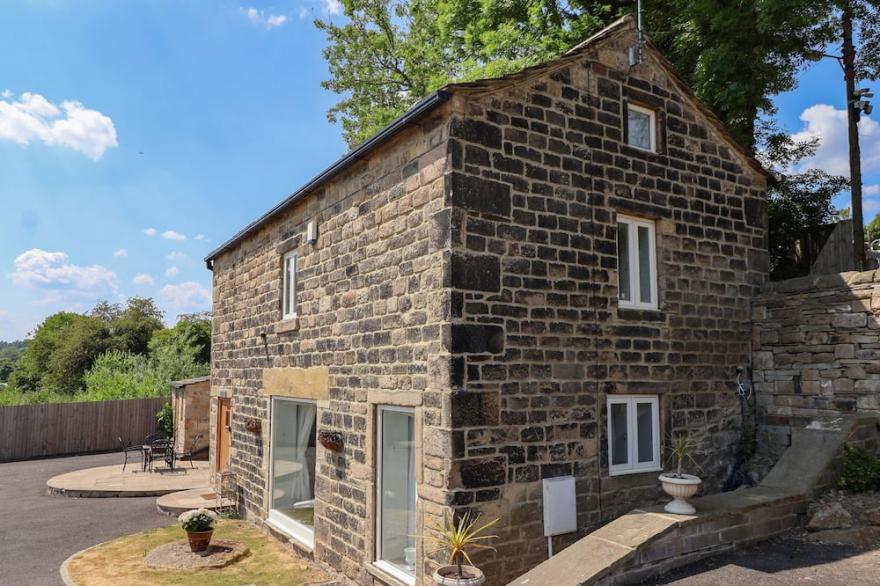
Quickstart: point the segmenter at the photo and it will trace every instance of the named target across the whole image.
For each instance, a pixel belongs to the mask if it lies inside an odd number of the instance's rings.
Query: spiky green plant
[[[480,515],[472,516],[469,510],[455,520],[455,516],[447,517],[443,526],[436,528],[428,528],[429,534],[425,537],[437,546],[433,551],[449,551],[448,563],[456,566],[457,578],[462,579],[462,565],[464,561],[472,565],[474,565],[468,553],[479,550],[496,550],[485,542],[498,537],[494,535],[483,535],[487,529],[497,523],[498,518],[483,524],[479,524]]]
[[[670,457],[675,459],[676,471],[672,476],[678,478],[683,478],[683,461],[687,458],[698,468],[700,467],[691,455],[697,446],[696,442],[684,435],[679,435],[671,438],[669,447]]]

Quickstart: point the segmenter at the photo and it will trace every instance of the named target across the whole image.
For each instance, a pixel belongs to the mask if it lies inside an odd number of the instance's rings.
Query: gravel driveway
[[[71,554],[101,542],[127,534],[170,524],[174,519],[156,512],[155,497],[135,498],[89,498],[81,499],[46,495],[46,480],[55,475],[84,468],[120,463],[122,459],[118,453],[48,459],[0,464],[0,584],[14,586],[58,585],[62,583],[59,576],[59,566]]]

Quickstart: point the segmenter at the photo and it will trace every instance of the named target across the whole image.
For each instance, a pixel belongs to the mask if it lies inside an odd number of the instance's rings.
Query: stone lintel
[[[285,367],[281,368],[268,368],[263,370],[263,381],[262,394],[270,396],[279,396],[320,401],[328,401],[329,389],[329,369],[325,367],[300,368],[296,367]]]

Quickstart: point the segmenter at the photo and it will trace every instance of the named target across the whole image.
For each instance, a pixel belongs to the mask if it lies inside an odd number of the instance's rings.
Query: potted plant
[[[498,519],[479,525],[479,515],[473,517],[469,511],[458,517],[457,522],[454,516],[447,520],[444,527],[436,529],[428,529],[432,533],[426,537],[437,545],[435,551],[442,550],[448,551],[449,555],[447,565],[439,567],[433,574],[434,582],[440,586],[478,586],[484,583],[486,578],[482,571],[473,565],[469,553],[475,550],[496,550],[485,542],[498,537],[494,535],[484,535],[484,532],[498,521]]]
[[[206,551],[209,547],[213,532],[215,523],[218,517],[214,512],[203,508],[187,511],[181,514],[178,519],[183,529],[186,533],[190,548],[192,552],[197,553]]]
[[[696,463],[690,455],[694,447],[694,443],[685,436],[679,436],[671,440],[670,451],[676,462],[676,472],[665,472],[659,476],[663,490],[674,499],[665,505],[664,509],[668,512],[675,514],[690,515],[696,512],[693,506],[686,501],[697,493],[701,480],[700,478],[683,472],[683,460],[688,457],[696,467]]]

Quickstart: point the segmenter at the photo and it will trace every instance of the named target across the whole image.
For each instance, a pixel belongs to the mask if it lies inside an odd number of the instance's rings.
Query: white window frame
[[[375,510],[376,528],[374,537],[375,541],[375,548],[373,565],[388,574],[407,585],[414,586],[416,579],[415,575],[408,574],[389,562],[381,559],[382,511],[382,451],[383,413],[388,412],[406,413],[413,415],[413,445],[411,449],[415,450],[416,443],[415,439],[416,425],[414,408],[385,405],[377,406],[376,429],[374,436],[376,443],[376,505]],[[416,510],[418,510],[418,492],[416,488]],[[415,459],[417,454],[412,454]]]
[[[310,548],[314,548],[314,529],[296,521],[272,508],[273,503],[274,481],[275,441],[273,441],[275,421],[275,408],[276,402],[285,402],[309,405],[314,405],[316,409],[316,437],[318,420],[317,407],[317,401],[275,396],[271,396],[270,433],[269,486],[267,516],[266,520],[269,525]],[[315,472],[317,474],[317,465]]]
[[[654,221],[641,219],[623,215],[617,215],[617,224],[628,224],[628,252],[629,280],[631,292],[631,299],[627,300],[621,298],[618,290],[618,299],[619,307],[642,309],[657,309],[659,296],[657,273],[656,250],[656,227]],[[640,296],[641,288],[638,251],[638,227],[646,227],[649,232],[649,273],[651,298],[650,302],[641,301]],[[621,252],[618,247],[617,253],[618,263],[618,273],[621,269],[620,256]],[[620,282],[618,274],[618,287]]]
[[[282,319],[291,319],[297,317],[297,308],[296,304],[297,288],[298,255],[294,252],[289,252],[283,255],[282,266]],[[290,292],[289,297],[287,294],[288,286],[288,273],[287,269],[289,261],[292,261],[292,268],[291,273],[292,281],[290,284]]]
[[[607,427],[608,463],[609,475],[614,476],[663,470],[660,456],[659,401],[658,395],[608,395],[607,400]],[[612,465],[612,444],[613,436],[611,427],[612,423],[611,408],[613,404],[627,404],[627,442],[628,454],[627,463]],[[640,463],[637,456],[638,444],[637,415],[636,408],[636,403],[648,403],[652,404],[653,450],[653,461]]]
[[[626,103],[626,109],[627,123],[626,142],[628,146],[644,151],[657,153],[657,131],[656,112],[652,109],[641,106],[631,103]],[[633,144],[630,140],[629,125],[629,110],[650,116],[649,117],[649,138],[650,148],[646,149],[638,145]]]

